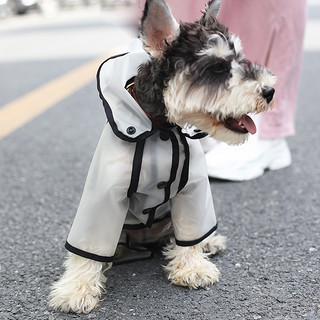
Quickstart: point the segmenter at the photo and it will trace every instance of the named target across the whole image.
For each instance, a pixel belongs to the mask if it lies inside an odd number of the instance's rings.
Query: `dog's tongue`
[[[237,119],[237,121],[241,122],[245,128],[246,128],[249,133],[254,134],[256,133],[256,127],[254,122],[249,115],[245,115],[242,117]]]

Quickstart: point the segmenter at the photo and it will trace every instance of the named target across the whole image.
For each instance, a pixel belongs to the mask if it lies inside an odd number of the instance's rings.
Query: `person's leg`
[[[229,25],[231,31],[240,36],[246,57],[261,64],[265,65],[278,76],[278,82],[276,86],[275,105],[274,109],[260,116],[257,125],[257,134],[250,137],[248,143],[242,146],[234,147],[220,143],[213,147],[206,155],[209,177],[239,181],[254,179],[262,175],[266,169],[276,170],[289,166],[291,162],[291,154],[284,137],[294,134],[294,124],[298,84],[301,62],[303,37],[305,21],[305,11],[306,5],[304,0],[298,0],[289,9],[285,0],[262,0],[258,2],[247,0],[237,2],[230,0],[224,0],[219,17],[225,24]]]
[[[278,26],[267,63],[267,67],[277,76],[278,82],[276,86],[275,103],[275,108],[268,112],[262,114],[259,135],[263,139],[281,139],[295,134],[295,119],[298,89],[303,50],[303,42],[306,17],[306,5],[304,0],[297,0],[290,6],[286,6],[284,13],[278,20]]]

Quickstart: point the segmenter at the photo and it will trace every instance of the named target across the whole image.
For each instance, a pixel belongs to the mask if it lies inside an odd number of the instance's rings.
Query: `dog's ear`
[[[141,37],[145,50],[152,56],[156,58],[162,57],[163,53],[167,47],[167,45],[173,41],[177,37],[179,30],[179,25],[173,16],[170,9],[166,3],[162,0],[147,0],[145,6],[141,23]]]
[[[221,3],[221,0],[210,0],[206,5],[205,11],[203,16],[205,19],[209,17],[209,16],[214,17],[216,18],[219,12]]]

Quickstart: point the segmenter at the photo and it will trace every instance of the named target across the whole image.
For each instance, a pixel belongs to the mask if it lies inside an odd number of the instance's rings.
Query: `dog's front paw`
[[[53,285],[52,290],[50,295],[49,306],[53,309],[59,311],[66,312],[85,313],[89,312],[97,306],[100,300],[101,295],[91,288],[79,285],[75,283],[69,283],[68,286],[61,286],[61,282],[59,281]]]
[[[168,274],[168,278],[174,285],[185,286],[194,289],[203,288],[213,284],[219,280],[220,272],[216,266],[208,260],[207,255],[203,253],[202,249],[200,245],[189,247],[179,247],[174,242],[165,249],[164,254],[166,258],[170,260],[168,264],[165,268]]]
[[[64,312],[87,313],[98,306],[102,294],[104,290],[104,283],[106,282],[106,278],[103,274],[103,265],[102,263],[86,259],[73,255],[72,254],[65,264],[66,270],[62,278],[52,285],[52,290],[49,297],[49,306],[55,310]]]

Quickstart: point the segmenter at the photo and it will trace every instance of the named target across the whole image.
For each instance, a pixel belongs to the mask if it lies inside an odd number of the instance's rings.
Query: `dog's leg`
[[[223,236],[218,234],[217,235],[215,231],[213,234],[208,237],[203,241],[200,244],[204,252],[209,254],[209,256],[215,255],[217,253],[226,249],[226,245],[227,239]]]
[[[195,289],[206,287],[213,284],[219,280],[220,272],[214,264],[210,262],[208,258],[209,254],[203,252],[203,246],[201,243],[190,247],[184,247],[176,245],[175,241],[173,239],[170,244],[165,248],[163,253],[169,261],[168,265],[164,267],[168,274],[168,278],[174,285],[185,286]]]
[[[91,260],[72,254],[70,254],[64,265],[66,270],[60,280],[53,284],[49,299],[49,306],[54,309],[65,312],[87,313],[97,306],[104,291],[104,285],[107,279],[103,273],[104,264],[103,263]],[[111,264],[107,266],[110,268]]]

